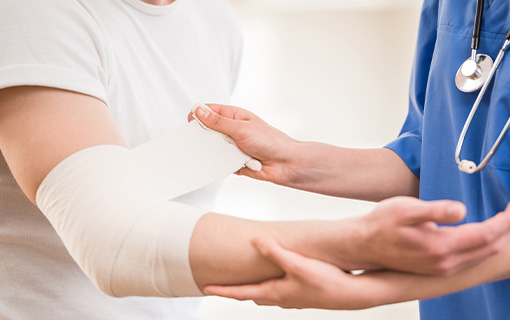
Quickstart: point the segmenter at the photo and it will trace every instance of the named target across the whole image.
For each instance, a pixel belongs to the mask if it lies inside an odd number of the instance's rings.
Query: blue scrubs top
[[[471,54],[471,41],[477,0],[425,0],[423,5],[417,47],[410,88],[409,113],[399,137],[387,146],[398,154],[406,163],[412,172],[420,178],[420,198],[426,200],[449,199],[457,200],[466,204],[468,212],[466,222],[476,222],[486,220],[505,208],[510,201],[510,138],[508,134],[486,168],[479,173],[469,175],[458,171],[454,156],[456,145],[465,121],[478,93],[463,93],[456,88],[454,78],[459,67]],[[446,296],[420,302],[421,320],[471,319],[481,320],[510,319],[510,279],[488,284]],[[507,52],[476,114],[466,137],[461,158],[480,162],[490,149],[510,115],[510,52]],[[510,0],[486,0],[479,53],[489,54],[494,60],[505,40],[505,35],[510,27]]]

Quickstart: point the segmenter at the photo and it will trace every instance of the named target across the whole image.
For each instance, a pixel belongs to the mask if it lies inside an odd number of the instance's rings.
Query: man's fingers
[[[506,246],[510,243],[510,213],[505,212],[481,223],[471,223],[455,227],[441,227],[437,229],[438,237],[436,244],[442,243],[439,250],[434,250],[438,261],[436,266],[436,270],[439,274],[448,275],[498,253]]]
[[[510,239],[510,212],[503,212],[481,223],[472,223],[459,226],[454,229],[444,228],[445,232],[453,231],[450,240],[452,243],[456,244],[456,249],[460,251],[472,250],[484,247],[491,247],[496,253],[500,248],[497,244],[501,239],[504,243],[502,245],[506,244]]]
[[[500,251],[508,241],[507,239],[502,239],[495,244],[495,246],[485,246],[481,248],[473,250],[469,250],[457,254],[452,257],[451,261],[447,261],[444,267],[446,271],[446,275],[452,274],[476,264],[486,259]]]
[[[303,267],[309,259],[298,254],[294,252],[284,249],[279,243],[274,240],[270,238],[262,237],[257,237],[252,241],[261,254],[279,266],[288,274],[295,275],[299,276]]]
[[[458,252],[452,255],[440,263],[438,272],[443,275],[449,275],[476,264],[496,254],[505,248],[510,242],[510,233],[508,233],[489,244],[480,246],[476,248],[470,247],[463,251]]]
[[[403,208],[402,221],[407,224],[417,224],[432,221],[437,223],[450,224],[460,222],[466,216],[466,209],[465,205],[459,202],[447,200],[434,201],[428,202],[417,200],[407,204]]]

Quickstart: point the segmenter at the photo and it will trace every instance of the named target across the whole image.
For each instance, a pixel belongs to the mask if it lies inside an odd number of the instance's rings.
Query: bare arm
[[[17,87],[0,90],[0,148],[15,178],[27,196],[34,204],[37,190],[45,176],[59,163],[72,154],[88,147],[105,144],[127,146],[126,142],[104,103],[92,97],[67,91],[42,87]],[[326,249],[334,247],[339,242],[338,235],[349,235],[344,230],[352,229],[350,223],[329,222],[265,223],[250,221],[214,214],[209,214],[202,218],[194,230],[190,253],[193,274],[200,286],[210,283],[220,283],[229,284],[259,281],[282,275],[282,271],[272,263],[263,258],[249,243],[254,232],[276,236],[281,241],[299,252],[327,260],[329,255],[333,263],[334,257]]]
[[[500,253],[448,277],[429,276],[389,271],[370,272],[357,276],[345,273],[333,265],[321,261],[308,258],[283,248],[280,244],[271,239],[258,237],[254,242],[262,254],[282,267],[287,274],[282,278],[269,280],[260,284],[229,287],[210,286],[205,288],[206,293],[243,300],[253,300],[260,305],[276,305],[286,308],[316,308],[346,310],[362,309],[382,305],[419,299],[426,299],[456,292],[486,283],[510,278],[510,272],[508,266],[510,262],[510,246],[506,246]]]
[[[418,197],[419,180],[408,168],[401,158],[391,150],[383,148],[375,149],[364,149],[344,148],[316,142],[299,142],[291,154],[296,156],[291,169],[295,174],[285,184],[290,187],[340,197],[372,201],[377,201],[396,196],[411,196]]]
[[[438,237],[440,243],[448,243],[448,239],[462,235],[471,240],[471,245],[479,251],[493,244],[498,238],[487,245],[480,245],[479,236],[493,230],[495,235],[502,235],[507,229],[506,221],[495,220],[485,225],[476,226],[469,232],[457,229],[437,235],[433,232],[421,232],[414,219],[383,219],[390,224],[378,224],[378,217],[398,217],[405,213],[411,214],[418,208],[425,208],[425,219],[423,209],[418,216],[419,222],[432,218],[446,222],[453,220],[447,213],[453,202],[446,202],[441,205],[430,205],[415,199],[411,206],[404,204],[410,200],[400,199],[378,208],[375,218],[320,222],[255,222],[214,214],[205,215],[196,226],[191,240],[190,255],[192,271],[196,281],[200,287],[211,283],[220,284],[234,284],[255,282],[283,275],[281,269],[265,259],[251,246],[250,239],[258,233],[274,237],[288,248],[308,256],[330,262],[347,269],[381,267],[381,261],[388,260],[384,256],[360,257],[359,250],[369,241],[394,242],[395,236],[388,240],[387,236],[396,235],[397,240],[402,239],[397,231],[400,227],[417,231],[405,233],[411,235],[410,241],[413,245],[401,251],[397,250],[391,254],[416,256],[416,252],[429,256],[428,247],[419,245],[429,242],[430,237]],[[106,144],[128,146],[103,102],[88,96],[66,91],[41,87],[19,87],[0,90],[0,148],[15,178],[28,197],[34,202],[37,189],[46,175],[59,163],[70,155],[88,147]],[[459,211],[454,220],[463,217]],[[465,258],[460,260],[465,263]]]
[[[221,105],[209,105],[214,112],[199,108],[196,113],[201,121],[210,128],[230,135],[242,150],[263,162],[262,172],[240,169],[239,174],[287,186],[330,195],[370,200],[379,200],[399,194],[417,196],[419,181],[397,154],[387,149],[360,150],[343,148],[314,142],[303,142],[295,141],[282,132],[270,126],[255,115],[241,108]],[[429,204],[404,198],[400,199],[390,199],[380,204],[373,213],[358,220],[362,223],[357,225],[357,231],[345,238],[347,244],[339,241],[336,250],[331,253],[342,258],[335,263],[345,269],[362,269],[385,268],[428,274],[451,274],[496,253],[510,238],[508,217],[496,217],[483,223],[438,228],[437,223],[460,223],[464,217],[464,209],[454,210],[450,213],[433,208],[435,204]]]
[[[338,265],[347,266],[347,258],[342,255],[351,241],[355,241],[360,226],[355,219],[335,221],[257,222],[216,214],[210,214],[203,217],[194,230],[190,251],[190,259],[193,272],[197,284],[202,288],[210,284],[231,284],[254,283],[284,275],[282,269],[263,257],[251,244],[251,239],[256,235],[261,234],[276,238],[290,248],[298,252],[325,260]]]
[[[373,300],[370,298],[368,302],[373,306],[415,300],[417,299],[422,300],[449,294],[477,286],[486,283],[498,281],[510,278],[510,272],[508,267],[510,263],[510,247],[507,247],[498,254],[489,258],[478,264],[447,277],[437,277],[391,272],[380,272],[361,276],[360,279],[366,287],[370,287],[375,290]]]
[[[0,90],[0,148],[16,180],[29,199],[35,203],[35,197],[37,189],[44,178],[57,164],[70,155],[88,147],[103,144],[109,144],[127,146],[126,142],[104,103],[97,99],[84,95],[61,90],[38,87],[15,87],[7,89]]]
[[[222,132],[231,136],[243,151],[262,161],[263,167],[262,172],[255,172],[245,169],[240,170],[240,174],[294,188],[328,195],[374,201],[401,195],[418,197],[419,180],[408,168],[399,156],[389,149],[360,149],[344,148],[316,142],[303,142],[294,140],[282,132],[270,126],[255,115],[243,109],[229,106],[217,105],[209,105],[215,112],[211,113],[200,107],[197,113],[200,120],[211,129]]]

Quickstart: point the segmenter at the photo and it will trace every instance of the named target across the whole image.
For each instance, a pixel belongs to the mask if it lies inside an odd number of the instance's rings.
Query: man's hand
[[[365,216],[330,222],[323,231],[327,236],[307,239],[307,243],[321,255],[311,257],[328,257],[320,259],[333,264],[344,270],[374,270],[389,269],[427,275],[450,275],[491,256],[502,250],[510,241],[510,208],[486,221],[455,226],[439,226],[439,224],[450,224],[461,222],[465,215],[465,207],[462,203],[450,200],[432,201],[424,201],[409,197],[396,197],[382,202],[371,213]],[[333,233],[332,229],[338,232]]]
[[[381,202],[377,208],[370,214],[361,218],[362,230],[364,235],[353,249],[352,256],[358,255],[360,261],[383,268],[424,274],[439,275],[443,276],[452,274],[501,251],[510,242],[510,206],[503,212],[484,222],[466,224],[458,226],[438,226],[438,224],[450,224],[461,222],[465,215],[465,207],[460,203],[449,200],[425,202],[412,198],[398,197]]]

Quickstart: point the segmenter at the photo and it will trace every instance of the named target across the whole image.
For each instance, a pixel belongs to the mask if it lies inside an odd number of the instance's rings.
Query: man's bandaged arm
[[[198,288],[210,283],[223,284],[254,282],[281,275],[281,271],[265,260],[251,247],[250,241],[256,234],[269,234],[275,236],[288,247],[313,256],[324,255],[317,244],[326,229],[316,232],[318,223],[260,223],[214,214],[209,214],[186,205],[171,202],[169,197],[194,189],[192,181],[198,179],[204,183],[225,173],[214,170],[243,164],[244,157],[232,160],[238,164],[224,163],[219,165],[213,161],[177,157],[193,150],[181,145],[180,150],[164,151],[170,158],[150,158],[156,140],[129,151],[103,103],[91,97],[55,89],[27,87],[0,90],[0,147],[17,181],[31,200],[35,201],[35,192],[41,183],[37,202],[55,228],[73,257],[89,277],[105,292],[112,295],[189,296],[202,294]],[[151,169],[159,164],[175,170],[179,181],[170,179],[158,180]],[[190,159],[191,168],[180,167]],[[197,132],[191,125],[181,129]],[[209,141],[198,149],[207,148]],[[186,180],[181,176],[185,170]]]

